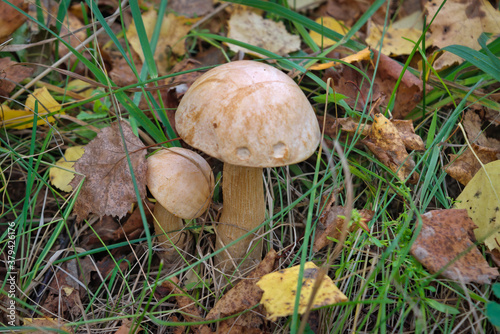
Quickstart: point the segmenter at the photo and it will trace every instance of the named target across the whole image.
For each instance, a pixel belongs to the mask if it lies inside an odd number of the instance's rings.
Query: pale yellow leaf
[[[76,161],[83,155],[84,151],[83,146],[76,146],[68,148],[65,152],[64,157],[56,162],[56,167],[52,167],[49,172],[50,176],[50,180],[51,184],[63,191],[68,192],[73,191],[70,183],[74,177],[74,170],[73,166]]]
[[[490,250],[496,249],[500,250],[500,160],[498,160],[487,164],[477,172],[473,178],[471,179],[458,197],[455,206],[460,209],[466,209],[469,216],[478,227],[474,231],[476,239],[481,242],[483,241]]]
[[[423,31],[415,28],[395,28],[392,26],[386,29],[381,50],[382,53],[389,56],[392,55],[406,55],[411,53],[415,45],[413,42],[417,42]],[[378,50],[381,40],[382,42],[383,27],[376,24],[372,24],[368,37],[366,38],[366,42],[370,47]]]
[[[265,307],[268,314],[267,318],[274,322],[278,317],[283,317],[293,314],[300,266],[294,266],[294,267],[265,275],[257,283],[258,287],[264,291],[261,302]],[[347,297],[338,289],[329,277],[325,275],[320,286],[319,290],[314,299],[312,307],[313,309],[345,301],[347,301]],[[302,314],[306,311],[319,270],[319,268],[312,262],[306,262],[304,269],[298,309],[298,313]]]
[[[348,63],[351,63],[360,61],[365,60],[369,60],[371,56],[371,52],[368,47],[356,53],[345,57],[341,59],[342,62],[331,62],[320,64],[313,65],[308,68],[310,70],[322,70],[335,66],[343,64],[343,62]]]
[[[345,26],[344,22],[340,20],[337,20],[332,17],[321,17],[316,19],[316,23],[321,25],[342,35],[344,35],[348,32],[349,28]],[[327,47],[335,44],[335,41],[327,38],[320,34],[314,31],[310,31],[310,35],[314,42],[319,46]]]
[[[35,109],[35,104],[38,100],[37,116],[38,115],[37,125],[46,125],[47,123],[54,123],[56,119],[52,116],[46,116],[50,113],[58,112],[61,108],[61,105],[52,97],[46,87],[43,87],[35,90],[33,94],[29,95],[25,103],[25,110],[14,110],[2,105],[0,111],[0,119],[2,119],[1,125],[7,127],[17,129],[22,129],[31,128],[33,125],[33,120]]]
[[[299,50],[300,46],[300,38],[299,36],[288,33],[283,23],[266,19],[251,11],[238,11],[233,13],[229,21],[229,30],[228,37],[239,41],[265,49],[277,54],[283,56],[291,52]],[[235,52],[240,51],[260,57],[264,57],[263,56],[241,47],[229,43],[229,48]]]

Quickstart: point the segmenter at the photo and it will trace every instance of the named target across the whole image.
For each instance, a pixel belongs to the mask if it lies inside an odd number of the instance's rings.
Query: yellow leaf
[[[409,41],[417,42],[422,33],[422,29],[408,28],[395,28],[392,26],[387,28],[383,39],[383,44],[381,50],[382,53],[389,56],[392,55],[403,55],[410,54],[415,44]],[[371,48],[378,49],[382,40],[383,27],[373,23],[368,36],[366,42]]]
[[[469,216],[478,227],[474,232],[476,239],[481,242],[483,241],[490,250],[496,249],[500,250],[500,160],[498,160],[487,164],[476,173],[458,197],[455,206],[460,209],[466,209]]]
[[[188,18],[181,16],[177,16],[170,12],[163,20],[154,58],[160,73],[167,69],[169,52],[179,55],[183,55],[186,53],[184,37],[187,35],[193,24],[197,22],[201,18]],[[126,34],[130,44],[134,50],[139,56],[144,64],[145,58],[136,28],[135,24],[131,24]],[[142,14],[142,18],[148,39],[152,36],[158,18],[155,10],[151,9]]]
[[[34,93],[29,96],[25,104],[25,110],[15,110],[5,106],[0,106],[0,119],[2,119],[1,125],[11,128],[22,129],[31,128],[33,124],[33,117],[35,109],[35,102],[38,101],[38,116],[37,125],[46,125],[48,121],[50,123],[55,123],[55,118],[51,116],[46,117],[47,114],[56,112],[60,110],[61,106],[57,101],[53,99],[46,87],[35,89]]]
[[[368,47],[352,55],[350,55],[341,59],[343,62],[347,63],[351,63],[360,61],[365,60],[369,60],[371,56],[371,52]],[[320,64],[310,66],[308,69],[311,70],[322,70],[335,66],[343,64],[344,63],[338,62],[330,62],[326,63]]]
[[[332,17],[319,17],[315,22],[328,28],[344,36],[348,31],[349,28],[345,26],[344,22],[340,20],[337,20]],[[335,41],[324,37],[320,34],[314,31],[310,31],[310,35],[314,42],[319,46],[327,47],[335,44]]]
[[[278,317],[283,317],[293,314],[295,301],[298,278],[300,266],[294,266],[294,267],[269,274],[263,276],[256,284],[264,291],[261,302],[265,307],[268,314],[267,318],[274,322]],[[336,287],[331,279],[325,275],[320,286],[319,290],[314,299],[312,309],[341,302],[347,301],[347,297]],[[313,262],[307,262],[304,268],[302,284],[298,309],[299,314],[305,313],[315,282],[319,269]]]
[[[265,19],[259,15],[251,11],[244,10],[233,13],[228,23],[229,27],[228,37],[239,41],[265,49],[277,54],[283,56],[291,52],[299,50],[300,46],[300,38],[299,36],[288,33],[283,23]],[[249,50],[233,44],[228,44],[230,49],[235,52],[241,51],[259,57],[263,56]]]
[[[73,164],[83,155],[84,151],[83,146],[75,146],[69,148],[65,151],[64,158],[62,158],[56,162],[56,167],[52,167],[49,172],[50,176],[50,180],[51,184],[63,191],[68,192],[72,191],[72,186],[71,188],[70,183],[74,177],[74,172]],[[69,170],[73,171],[72,173]]]
[[[79,95],[86,98],[90,98],[91,97],[94,90],[91,84],[87,82],[77,79],[76,79],[69,82],[67,88],[70,91],[75,92]]]

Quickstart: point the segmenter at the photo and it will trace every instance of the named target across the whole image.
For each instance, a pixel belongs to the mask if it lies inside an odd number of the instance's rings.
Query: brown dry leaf
[[[363,14],[367,11],[372,4],[373,4],[374,0],[361,1],[343,0],[328,0],[327,4],[323,8],[321,16],[330,16],[338,20],[344,21],[349,26],[353,26],[361,16]],[[386,13],[386,6],[384,5],[377,10],[377,12],[370,18],[379,24],[383,24]],[[392,15],[393,10],[391,9],[389,15]]]
[[[90,212],[94,213],[101,217],[107,215],[122,217],[130,210],[132,204],[137,201],[133,183],[123,145],[119,127],[121,125],[141,198],[145,198],[146,190],[146,174],[147,166],[145,158],[146,151],[142,142],[133,133],[129,123],[123,121],[113,123],[110,127],[103,129],[85,148],[85,153],[76,163],[74,167],[77,172],[85,175],[86,177],[74,207],[74,211],[80,220],[85,219]],[[71,183],[72,188],[76,189],[81,181],[82,177],[75,177]]]
[[[256,284],[259,279],[273,270],[275,261],[277,257],[277,253],[273,250],[271,250],[254,270],[245,279],[240,281],[219,300],[206,317],[207,320],[211,320],[226,317],[246,310],[256,305],[260,301],[263,292]]]
[[[300,37],[287,32],[283,22],[276,22],[262,17],[254,12],[253,11],[237,11],[233,13],[228,23],[229,27],[228,37],[242,42],[268,50],[281,56],[285,56],[289,53],[300,49]],[[229,48],[235,52],[240,51],[260,57],[264,56],[243,48],[229,43]]]
[[[182,309],[183,313],[182,314],[186,322],[202,321],[202,318],[194,300],[186,295],[186,292],[183,291],[178,287],[179,281],[176,277],[172,277],[171,281],[164,281],[161,286],[158,287],[155,293],[158,297],[163,295],[165,296],[169,293],[176,296],[175,297],[178,305],[177,309]],[[213,333],[210,329],[206,324],[202,324],[198,325],[193,325],[192,327],[196,333],[205,334]]]
[[[365,103],[371,102],[365,100],[369,95],[370,85],[364,77],[357,71],[347,66],[343,66],[338,72],[331,69],[326,71],[324,81],[331,77],[334,82],[334,90],[339,93],[349,97],[345,100],[349,106],[354,107],[358,110],[362,110]],[[391,112],[394,118],[401,119],[414,109],[421,100],[423,92],[423,84],[421,80],[408,71],[406,71],[397,90],[394,108]],[[373,101],[390,96],[401,73],[403,67],[394,60],[385,55],[381,54],[378,68],[371,97],[371,101]],[[366,74],[371,78],[373,77],[373,69],[371,64]],[[356,106],[356,98],[360,92],[360,98]],[[377,57],[377,51],[373,50],[375,60]]]
[[[333,206],[328,208],[326,212],[321,215],[320,219],[320,223],[317,228],[315,239],[313,246],[313,250],[317,252],[328,245],[334,242],[328,238],[331,238],[336,240],[340,240],[341,235],[345,222],[344,218],[346,215],[346,209],[341,206]],[[373,217],[375,213],[371,210],[363,209],[358,211],[362,219],[358,223],[354,223],[347,227],[349,233],[357,231],[360,227],[369,232],[367,224]]]
[[[139,333],[143,331],[143,328],[139,326],[137,328],[135,323],[127,319],[123,319],[122,322],[122,324],[114,334],[131,334]],[[132,332],[132,328],[135,328],[137,329],[136,330]]]
[[[6,41],[10,35],[16,31],[26,21],[27,17],[18,11],[13,7],[4,1],[0,1],[0,43]],[[21,0],[11,0],[10,3],[19,8],[25,11],[28,9],[28,2]]]
[[[32,75],[34,69],[24,66],[20,65],[19,66],[17,62],[13,61],[9,58],[0,58],[0,96],[9,96],[10,92],[16,87],[16,83],[19,83],[23,80]],[[1,2],[0,7],[5,3]],[[1,7],[0,10],[1,13]]]
[[[455,44],[466,46],[479,51],[481,48],[477,40],[482,33],[491,33],[494,35],[500,33],[500,12],[493,7],[488,1],[484,0],[470,1],[452,0],[448,0],[438,14],[430,28],[432,41],[433,45],[439,48]],[[434,67],[439,70],[445,68],[454,64],[463,62],[462,58],[448,52],[446,52],[434,62]],[[429,18],[434,16],[443,1],[440,0],[430,0],[424,5]]]
[[[63,323],[61,323],[61,318],[51,318],[48,317],[44,318],[24,318],[24,326],[37,327],[45,327],[59,330],[68,333],[75,333],[72,329],[65,326],[63,321]],[[40,331],[45,333],[47,331]]]
[[[476,156],[479,158],[483,165],[500,159],[500,149],[494,149],[474,144],[470,144],[476,155],[468,148],[460,155],[450,154],[450,163],[443,167],[446,173],[464,185],[467,185],[481,167],[481,165],[477,159]]]
[[[213,10],[213,0],[171,0],[168,2],[167,9],[175,12],[179,15],[182,15],[188,17],[199,17],[203,16],[207,14]]]
[[[406,150],[405,144],[396,126],[381,114],[374,115],[374,122],[372,126],[370,135],[361,141],[375,154],[375,155],[379,160],[396,173],[400,181],[405,181],[410,175],[409,182],[413,183],[417,181],[419,176],[416,172],[412,172],[415,165],[414,161],[409,156]]]
[[[463,125],[468,137],[469,141],[470,141],[479,145],[497,150],[500,150],[500,139],[498,131],[493,120],[488,119],[488,117],[482,117],[474,111],[468,111],[465,115],[463,121]],[[496,117],[498,117],[498,112],[496,112]],[[495,134],[497,138],[493,137]]]
[[[469,217],[466,210],[452,209],[446,210],[436,210],[428,212],[422,215],[422,228],[416,240],[411,247],[411,254],[428,269],[431,273],[435,273],[439,271],[449,264],[450,265],[440,274],[446,278],[465,283],[475,282],[483,284],[489,284],[491,280],[498,276],[498,269],[490,267],[480,252],[474,245],[474,235],[473,230],[477,227]],[[462,253],[470,248],[471,250],[464,255]],[[460,256],[454,263],[449,263],[455,260],[459,256]]]
[[[75,15],[70,12],[67,12],[65,19],[61,27],[60,35],[63,36],[68,35],[62,38],[74,48],[81,44],[87,37],[87,31],[83,29],[84,25]],[[59,43],[59,57],[62,57],[71,52],[63,43]],[[78,66],[77,72],[82,72],[85,68],[83,63],[79,62],[77,66]],[[70,64],[74,64],[78,58],[72,54],[70,57]]]
[[[261,301],[264,305],[268,314],[267,318],[272,321],[276,321],[278,317],[282,317],[290,315],[294,313],[297,288],[300,266],[298,265],[293,267],[265,275],[257,282],[257,286],[264,290]],[[345,301],[347,301],[347,297],[337,288],[329,276],[324,275],[319,288],[314,298],[312,309]],[[313,288],[319,273],[319,268],[312,262],[305,263],[302,279],[302,286],[300,294],[300,299],[298,307],[298,314],[304,314],[312,294]]]

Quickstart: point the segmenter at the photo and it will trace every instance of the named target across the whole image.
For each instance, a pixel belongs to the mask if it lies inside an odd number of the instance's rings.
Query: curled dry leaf
[[[490,112],[486,111],[484,117],[471,110],[466,113],[463,120],[463,125],[468,137],[469,141],[478,145],[498,150],[500,150],[500,137],[496,126],[498,126],[498,111]]]
[[[119,127],[122,127],[126,148],[130,158],[141,199],[145,198],[146,190],[146,174],[147,166],[145,158],[146,152],[140,139],[134,135],[128,123],[123,121],[113,123],[110,127],[103,129],[85,148],[85,154],[73,165],[76,171],[86,176],[79,195],[75,203],[74,210],[79,220],[85,219],[90,212],[94,213],[100,216],[108,215],[122,217],[130,210],[132,204],[138,201],[136,195]],[[70,185],[75,189],[81,181],[82,177],[75,177]]]
[[[300,49],[300,38],[299,36],[288,33],[283,23],[265,19],[252,11],[240,10],[233,13],[228,23],[229,27],[228,37],[239,41],[265,49],[277,54],[283,56],[289,53]],[[235,52],[241,51],[247,53],[255,55],[259,57],[264,57],[263,55],[257,54],[251,51],[236,45],[229,44],[229,48]]]
[[[317,252],[334,241],[329,239],[339,240],[345,223],[346,209],[341,206],[333,206],[320,216],[320,223],[317,229],[313,249],[316,253]],[[374,217],[374,211],[365,209],[359,211],[361,218],[359,222],[353,223],[347,227],[349,232],[351,233],[359,229],[359,227],[363,228],[365,231],[370,232],[367,223]]]
[[[413,169],[415,165],[414,161],[408,155],[405,144],[396,126],[381,114],[375,115],[370,134],[364,139],[362,141],[377,157],[384,165],[388,166],[391,170],[397,174],[398,178],[403,181],[410,177],[408,182],[413,183],[417,181],[419,176]],[[414,143],[418,147],[420,144]]]
[[[282,317],[290,315],[294,313],[294,309],[300,266],[298,265],[291,268],[268,274],[264,276],[257,282],[257,286],[264,290],[261,301],[264,305],[268,314],[267,318],[272,321],[276,321],[278,317]],[[345,301],[347,301],[347,297],[339,290],[328,276],[324,275],[317,293],[314,298],[312,309]],[[305,265],[302,280],[302,285],[298,310],[299,315],[305,313],[307,306],[312,295],[313,289],[320,269],[312,262],[307,262]]]
[[[483,284],[489,284],[491,279],[498,277],[498,270],[495,268],[491,268],[474,244],[474,235],[473,230],[477,227],[469,217],[466,210],[452,209],[447,210],[437,210],[431,211],[422,215],[422,227],[420,233],[411,248],[411,254],[428,269],[431,273],[435,273],[445,268],[441,273],[442,276],[457,281],[462,281],[466,283],[475,282]]]
[[[333,79],[335,92],[348,96],[346,100],[348,105],[359,110],[363,110],[364,104],[391,96],[393,90],[403,68],[399,63],[385,55],[381,53],[379,64],[372,88],[364,75],[348,66],[342,66],[340,70],[336,71],[331,69],[327,70],[323,79],[326,81],[330,77]],[[391,110],[393,117],[397,119],[403,119],[421,101],[423,93],[423,83],[419,78],[407,71],[404,74],[396,93],[396,97],[394,106],[394,110]],[[373,69],[372,62],[369,62],[369,67],[366,74],[369,78],[373,77]],[[378,56],[378,51],[372,50],[375,60]],[[363,61],[360,67],[364,67],[367,61]],[[370,101],[365,100],[371,95]],[[369,94],[371,88],[373,94]],[[361,99],[357,99],[359,93]]]
[[[207,316],[206,319],[211,320],[229,316],[246,310],[256,305],[260,301],[263,292],[256,284],[259,279],[273,270],[275,261],[277,257],[277,253],[273,250],[271,250],[254,270],[243,280],[239,282],[221,298]]]

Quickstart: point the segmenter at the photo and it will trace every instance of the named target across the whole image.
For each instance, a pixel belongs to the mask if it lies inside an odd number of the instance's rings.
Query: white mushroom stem
[[[160,204],[156,202],[154,209],[154,226],[155,234],[158,235],[157,239],[159,247],[163,250],[159,252],[159,256],[167,263],[170,263],[179,257],[176,248],[184,249],[188,241],[188,232],[183,230],[184,228],[184,224],[182,219],[174,215],[167,210]]]
[[[218,236],[217,249],[220,249],[235,240],[239,238],[262,223],[265,218],[265,206],[264,191],[262,175],[263,168],[243,167],[225,163],[223,170],[223,209],[217,229]],[[219,254],[217,261],[224,272],[231,272],[226,269],[235,269],[232,264],[232,260],[237,265],[246,257],[245,262],[240,267],[240,269],[245,269],[260,262],[262,258],[262,239],[257,237],[259,230],[256,234],[252,234]],[[252,252],[250,248],[254,248]]]

